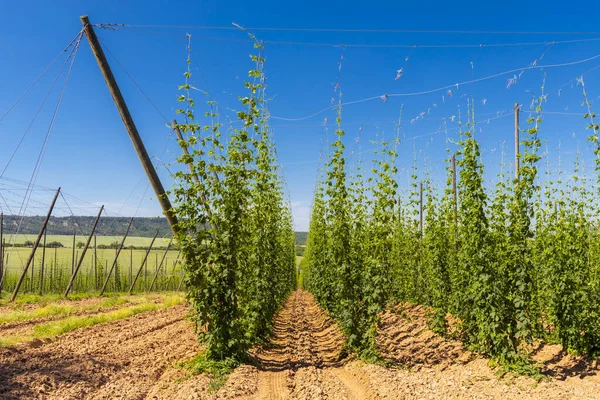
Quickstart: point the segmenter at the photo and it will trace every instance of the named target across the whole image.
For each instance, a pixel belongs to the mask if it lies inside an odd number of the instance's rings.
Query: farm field
[[[600,14],[600,2],[577,7],[480,2],[458,6],[447,2],[362,4],[213,1],[151,6],[138,0],[94,7],[82,2],[57,7],[35,0],[10,8],[0,27],[5,60],[0,67],[0,130],[0,399],[249,400],[538,400],[600,400],[600,60],[600,37],[589,17]]]
[[[487,360],[465,350],[459,342],[442,338],[428,329],[423,307],[408,305],[383,315],[377,344],[385,358],[387,365],[366,364],[340,353],[344,339],[335,323],[321,310],[308,292],[294,291],[276,317],[274,332],[268,343],[251,350],[251,363],[235,368],[222,387],[211,391],[211,378],[204,374],[191,376],[179,363],[188,361],[202,350],[193,332],[193,324],[188,318],[190,307],[182,304],[146,311],[126,318],[78,329],[56,337],[0,348],[0,397],[4,399],[35,398],[55,399],[106,398],[118,391],[121,398],[188,399],[344,399],[513,399],[597,399],[600,388],[597,365],[587,364],[582,359],[563,354],[557,345],[541,345],[533,352],[545,378],[538,382],[529,377],[499,376],[489,366]],[[102,305],[103,300],[89,299],[71,302],[81,315],[91,317],[119,307],[126,308],[135,303],[166,305],[165,295],[155,294],[144,299],[139,296],[120,298],[124,303],[116,306]],[[1,333],[27,329],[26,320],[20,325],[10,322],[0,323]],[[0,306],[0,319],[10,311]]]
[[[172,291],[178,286],[181,279],[181,267],[178,261],[178,250],[160,250],[151,250],[141,272],[135,290],[142,290],[150,284],[159,265],[164,258],[161,268],[161,273],[156,283],[157,287],[163,290],[169,287]],[[96,292],[101,288],[107,273],[113,264],[116,253],[116,249],[96,249],[90,248],[86,253],[82,263],[73,288],[73,293]],[[43,293],[62,293],[65,289],[71,276],[73,261],[73,250],[71,246],[61,248],[47,248],[44,262]],[[146,250],[138,249],[123,249],[120,254],[117,265],[118,278],[115,286],[114,271],[108,283],[108,291],[119,291],[128,288],[146,256]],[[0,294],[13,290],[32,249],[24,247],[6,248],[4,277]],[[44,248],[38,248],[31,266],[21,288],[20,293],[39,293],[43,252]],[[75,265],[80,258],[82,250],[75,248]]]

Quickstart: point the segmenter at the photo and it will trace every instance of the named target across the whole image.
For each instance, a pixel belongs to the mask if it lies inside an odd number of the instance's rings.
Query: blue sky
[[[335,83],[339,82],[345,102],[361,101],[344,107],[343,118],[348,148],[368,160],[373,146],[369,141],[391,136],[403,105],[403,126],[398,160],[400,185],[407,188],[406,174],[416,156],[420,174],[429,174],[437,183],[443,180],[446,137],[457,141],[458,106],[465,112],[467,98],[473,98],[488,182],[492,183],[504,156],[509,171],[513,154],[511,109],[516,101],[527,111],[533,94],[538,95],[546,73],[546,113],[540,135],[549,147],[545,159],[553,170],[570,167],[578,148],[591,171],[591,150],[587,149],[582,91],[575,78],[583,74],[589,98],[600,105],[600,58],[589,59],[600,54],[600,34],[561,34],[557,32],[593,32],[600,7],[592,2],[525,2],[390,2],[367,5],[363,2],[197,1],[124,1],[88,2],[84,1],[30,2],[26,5],[2,0],[0,4],[0,118],[81,28],[78,16],[89,13],[91,23],[123,23],[140,27],[96,31],[110,53],[109,60],[150,154],[154,157],[166,187],[172,185],[166,165],[174,160],[179,150],[163,120],[175,118],[177,86],[182,83],[186,54],[186,33],[192,34],[193,83],[220,103],[222,123],[235,118],[238,96],[244,94],[243,81],[251,64],[248,56],[253,50],[243,31],[195,28],[191,26],[231,27],[232,21],[247,27],[348,29],[375,30],[379,32],[254,31],[266,43],[266,70],[275,140],[293,206],[296,228],[306,231],[320,149],[333,132],[334,110],[321,111],[331,105]],[[35,184],[51,188],[60,186],[73,197],[57,211],[94,214],[94,204],[106,204],[110,214],[152,216],[161,214],[131,144],[85,39],[80,46]],[[0,123],[0,171],[3,170],[61,67],[61,58]],[[63,73],[3,176],[29,182],[63,84]],[[0,191],[12,209],[18,209],[24,192],[21,184],[0,179]],[[40,214],[51,199],[51,191],[37,190],[27,213]],[[499,34],[380,32],[385,30],[523,32]],[[517,71],[471,84],[462,83],[513,70]],[[338,63],[342,54],[341,42],[347,45],[338,82]],[[532,65],[573,65],[520,71]],[[203,112],[204,95],[197,93],[198,114]],[[130,74],[159,111],[143,95],[126,74]],[[459,85],[426,94],[403,96],[449,86]],[[186,28],[148,28],[154,26],[190,26]],[[400,67],[403,76],[394,80]],[[389,94],[385,102],[377,97]],[[556,33],[524,34],[539,31]]]

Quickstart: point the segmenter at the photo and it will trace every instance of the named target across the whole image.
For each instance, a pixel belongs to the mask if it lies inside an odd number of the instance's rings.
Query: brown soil
[[[204,375],[190,377],[174,363],[188,359],[200,351],[191,323],[185,320],[187,308],[182,306],[142,314],[116,322],[98,325],[69,333],[50,343],[39,343],[39,347],[23,346],[0,350],[0,399],[30,398],[49,399],[272,399],[582,399],[600,399],[600,382],[597,365],[562,353],[559,346],[539,346],[534,351],[534,358],[543,365],[542,369],[549,379],[538,383],[527,377],[498,377],[489,366],[489,362],[464,350],[459,342],[442,338],[428,329],[423,308],[411,305],[383,315],[377,344],[390,366],[370,365],[341,357],[343,338],[336,326],[317,305],[309,293],[300,290],[293,293],[276,318],[273,337],[267,345],[252,352],[253,364],[239,367],[229,377],[225,385],[215,392],[209,390],[210,378]]]

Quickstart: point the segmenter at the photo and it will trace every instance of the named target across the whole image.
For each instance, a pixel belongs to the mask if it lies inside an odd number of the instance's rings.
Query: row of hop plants
[[[172,192],[175,200],[174,211],[179,221],[177,238],[184,259],[185,279],[189,299],[194,307],[199,340],[207,347],[201,358],[209,368],[231,365],[245,360],[249,347],[267,338],[271,331],[274,315],[288,295],[297,285],[294,235],[290,203],[284,194],[284,184],[269,126],[264,69],[263,45],[250,35],[255,42],[255,54],[251,55],[253,66],[244,85],[249,94],[239,98],[241,109],[237,115],[242,128],[224,130],[219,122],[218,107],[213,100],[208,101],[208,110],[204,115],[205,125],[194,114],[195,103],[192,97],[190,55],[179,100],[184,106],[178,112],[185,120],[176,126],[185,137],[179,142],[184,150],[189,149],[189,154],[183,154],[177,159],[181,167],[174,175],[176,183]]]
[[[600,355],[600,209],[594,200],[600,193],[598,126],[582,81],[591,142],[595,150],[598,180],[585,179],[577,161],[572,179],[564,180],[539,175],[543,95],[532,102],[527,127],[522,130],[520,162],[516,177],[500,175],[496,187],[484,188],[484,169],[475,132],[474,103],[468,104],[467,122],[461,126],[458,150],[453,154],[448,150],[447,182],[445,188],[434,188],[429,178],[423,180],[423,223],[419,208],[421,202],[416,167],[408,196],[400,196],[395,165],[397,140],[379,143],[370,171],[363,173],[359,159],[348,178],[340,108],[336,136],[319,176],[313,203],[305,258],[302,263],[301,282],[338,321],[346,335],[348,349],[366,357],[378,357],[375,339],[380,313],[394,304],[409,302],[427,306],[431,329],[442,335],[456,335],[470,348],[490,357],[507,369],[533,374],[538,373],[529,356],[534,341],[561,343],[565,350],[592,357]],[[450,161],[454,154],[458,171],[456,197],[453,188],[453,173]],[[456,321],[450,330],[449,321]]]

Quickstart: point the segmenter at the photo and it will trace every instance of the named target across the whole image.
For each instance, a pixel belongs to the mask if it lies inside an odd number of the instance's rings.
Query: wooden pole
[[[114,101],[139,158],[152,186],[169,224],[174,234],[177,234],[177,220],[172,210],[171,204],[148,154],[124,99],[113,74],[93,28],[89,21],[88,15],[80,16],[84,32]]]
[[[46,242],[47,236],[47,230],[44,231],[43,247],[40,273],[40,277],[39,294],[41,297],[43,294],[43,290],[44,272],[45,264],[46,246],[47,240]]]
[[[117,251],[115,258],[108,274],[102,287],[102,289],[100,293],[100,296],[102,296],[106,288],[111,274],[117,263],[120,252],[123,247],[131,227],[133,220],[133,218],[131,218],[128,224],[125,234]]]
[[[515,103],[514,108],[515,130],[515,179],[519,181],[519,158],[520,154],[519,145],[519,107],[518,103]]]
[[[156,233],[153,238],[150,245],[147,250],[144,257],[143,261],[138,270],[135,277],[131,283],[130,289],[129,290],[129,294],[132,294],[133,289],[142,270],[147,261],[148,257],[149,254],[151,250],[155,240],[158,235],[159,231],[157,229]]]
[[[27,273],[29,266],[33,259],[36,250],[46,229],[49,220],[54,207],[61,190],[59,187],[53,199],[41,229],[37,237],[32,250],[22,273],[12,294],[10,301],[12,302],[17,298],[18,292]]]
[[[157,267],[154,277],[148,290],[148,291],[152,291],[154,285],[157,279],[160,270],[165,260],[165,258],[168,252],[170,247],[173,240],[173,236],[171,238],[164,253],[160,263]]]
[[[95,220],[90,234],[82,251],[81,257],[80,257],[76,267],[72,275],[68,285],[64,293],[64,296],[67,297],[75,281],[78,272],[83,262],[85,255],[90,244],[100,218],[102,213],[104,209],[104,205],[102,205],[98,214]]]
[[[457,179],[456,166],[456,162],[455,155],[452,155],[452,184],[453,188],[454,206],[454,222],[456,226],[457,224],[457,211],[458,207],[457,192]]]

